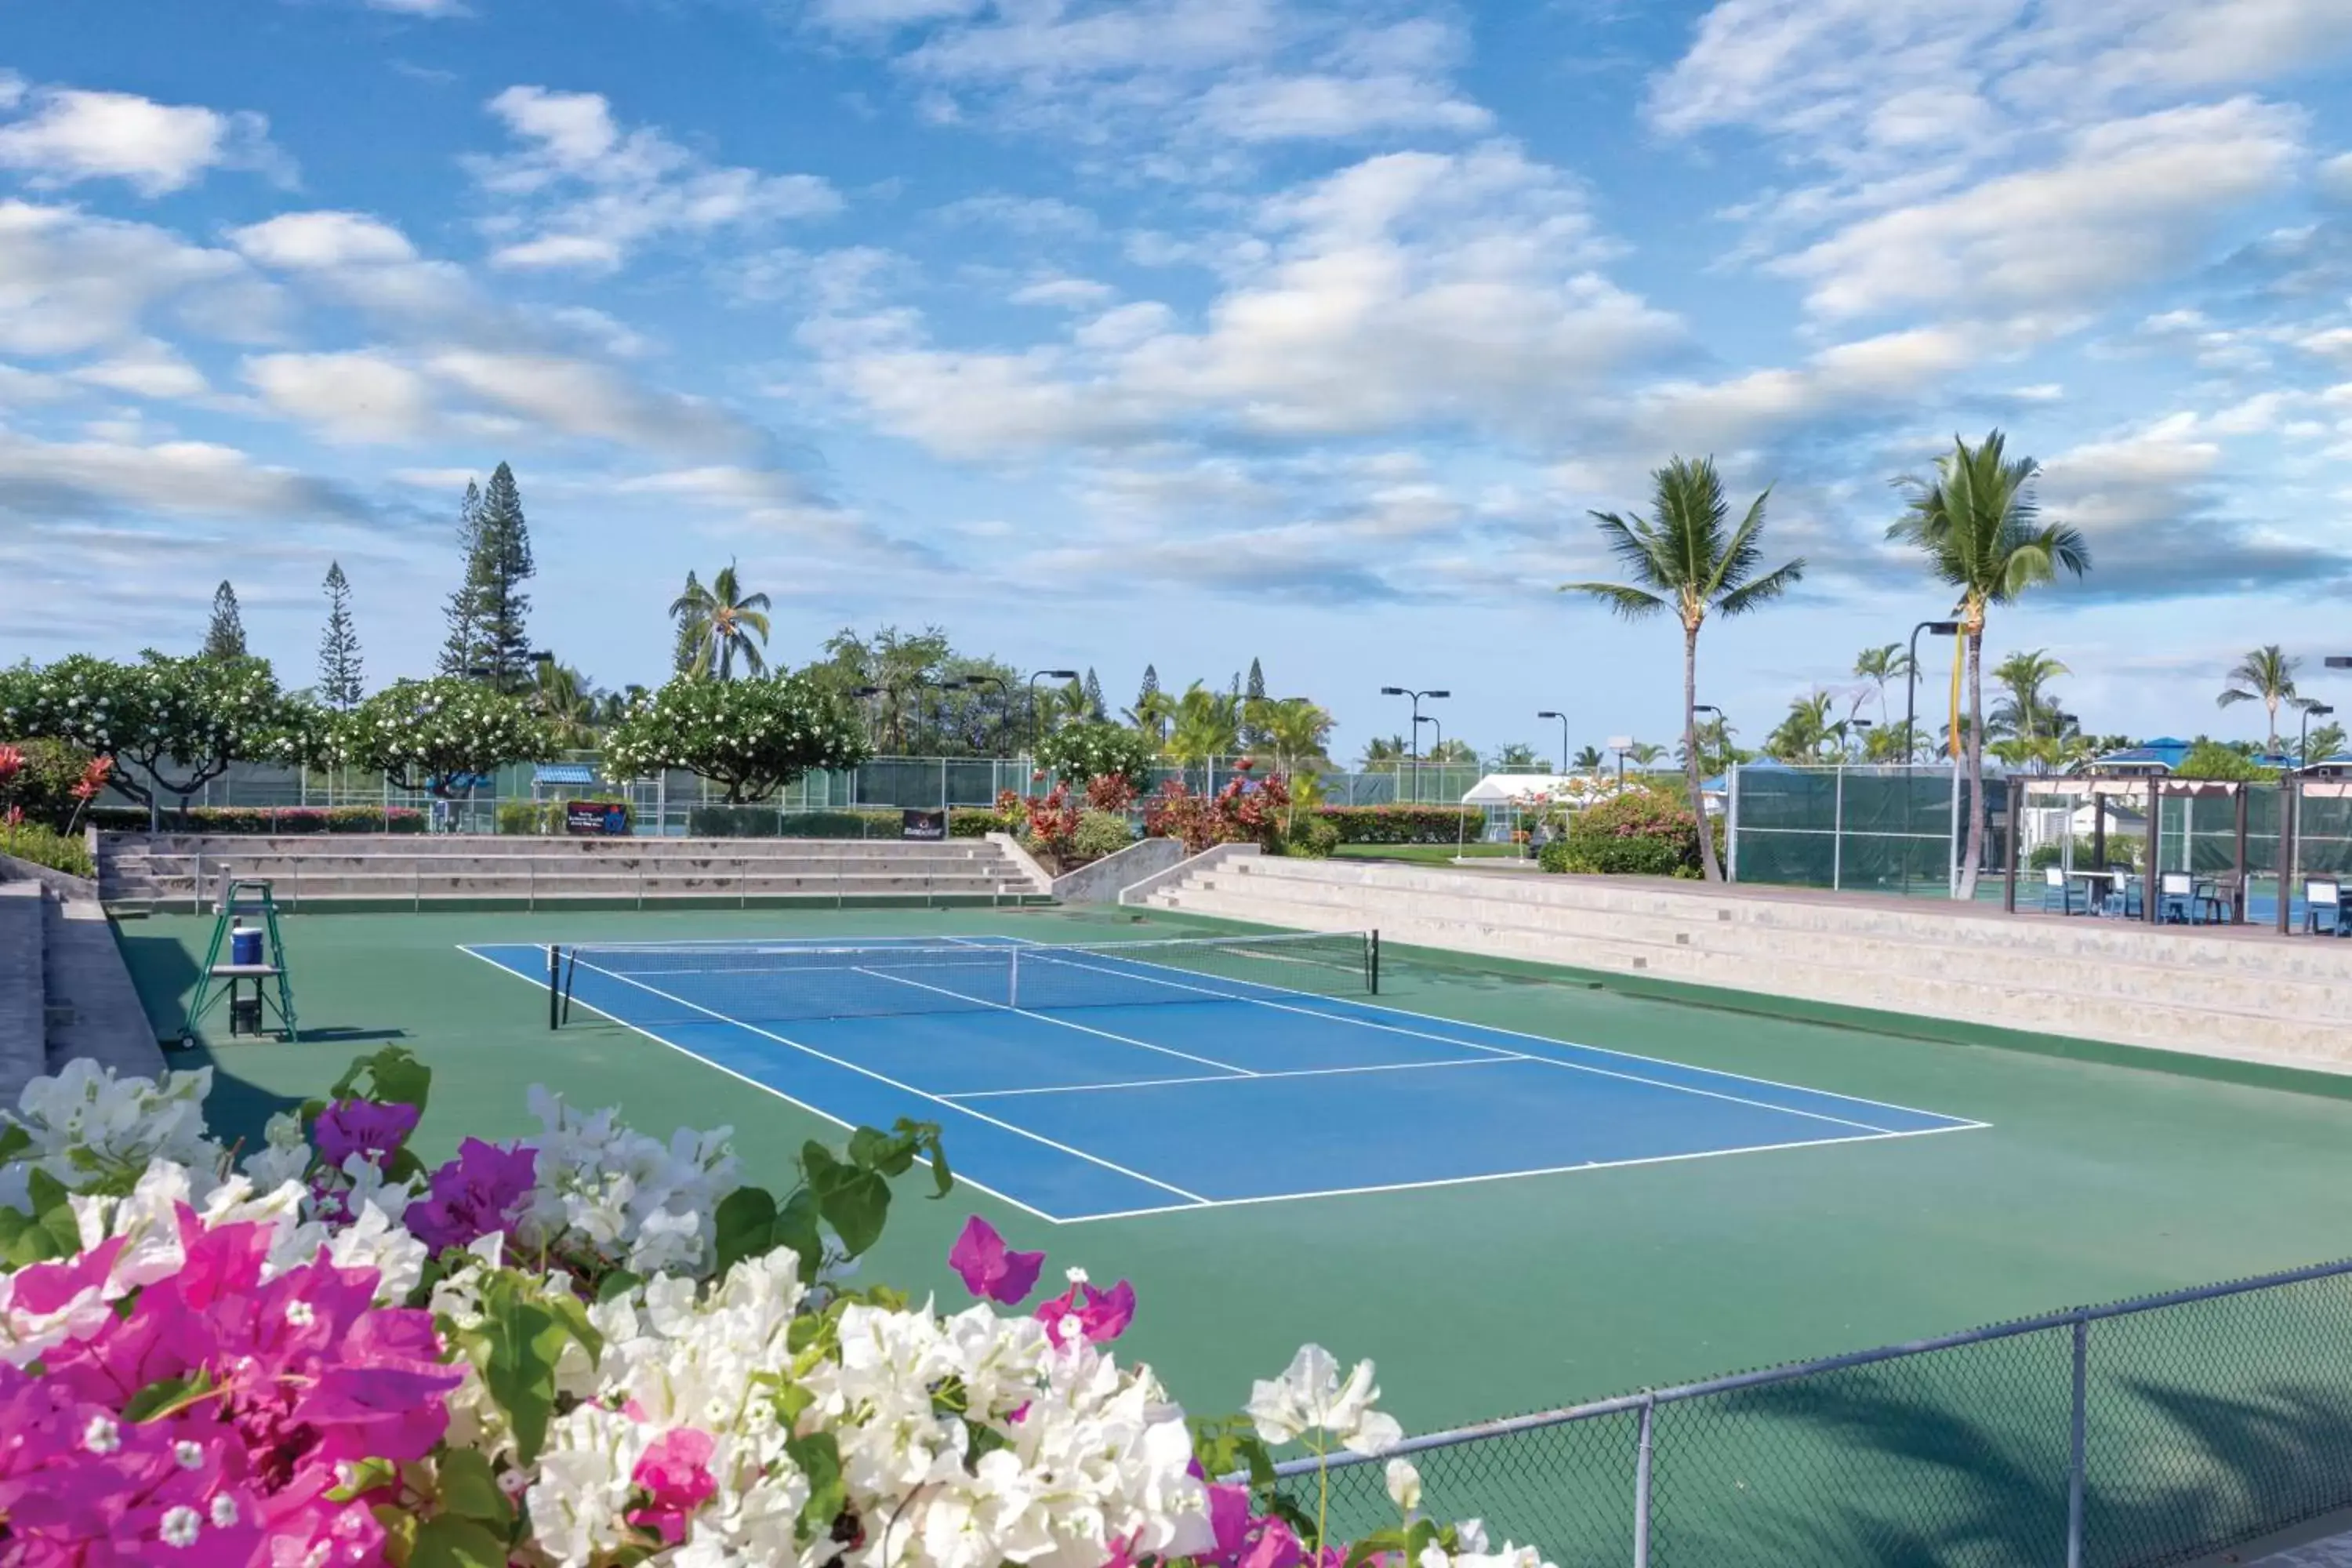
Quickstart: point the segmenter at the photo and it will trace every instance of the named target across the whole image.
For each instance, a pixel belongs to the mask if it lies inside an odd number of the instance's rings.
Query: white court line
[[[1196,1194],[961,1105],[759,1026],[737,1019],[590,963],[583,966],[709,1017],[793,1048],[822,1060],[1079,1159],[1197,1203],[1209,1201]]]
[[[1061,1223],[1076,1225],[1161,1215],[1320,1199],[1423,1190],[1683,1162],[1786,1150],[1843,1146],[1856,1143],[1916,1138],[1988,1127],[1981,1123],[1958,1123],[1949,1126],[1706,1150],[1453,1177],[1224,1199],[1083,1215]]]
[[[959,1100],[987,1098],[1005,1098],[1118,1089],[1195,1085],[1462,1067],[1504,1065],[1535,1058],[1512,1056],[1491,1057],[1345,1067],[1213,1075],[1021,1089],[966,1091],[946,1094],[944,1098]]]
[[[677,1053],[698,1064],[772,1095],[788,1104],[845,1130],[856,1131],[856,1125],[814,1104],[803,1101],[768,1084],[746,1075],[583,1001],[578,1005],[632,1032]],[[1072,1223],[957,1172],[955,1179],[1045,1222],[1057,1226]],[[489,964],[499,972],[548,990],[545,980],[514,969],[474,947],[459,944],[457,950]],[[931,1162],[919,1156],[919,1162],[928,1169]],[[487,947],[520,944],[482,944]]]
[[[1625,1060],[1676,1068],[1851,1103],[1900,1111],[1908,1115],[1934,1117],[1953,1124],[1952,1129],[1989,1129],[1992,1124],[1968,1119],[1954,1118],[1917,1108],[1865,1097],[1822,1089],[1723,1068],[1699,1067],[1633,1052],[1539,1035],[1529,1031],[1486,1024],[1473,1024],[1459,1020],[1436,1019],[1441,1022],[1462,1023],[1464,1026],[1549,1046],[1604,1055]],[[1315,993],[1308,993],[1257,981],[1245,981],[1241,983],[1317,1000],[1337,1000],[1344,1006],[1379,1012],[1424,1022],[1433,1021],[1433,1016],[1355,998],[1325,998]],[[1013,937],[1005,939],[1032,947],[1053,947],[1034,938]],[[1297,1009],[1326,1017],[1346,1016],[1312,1008]],[[1257,933],[1226,933],[1245,940]],[[1262,999],[1235,996],[1235,1000],[1256,1001]],[[1311,935],[1330,933],[1276,933]],[[1263,1003],[1266,1005],[1277,1006],[1281,1004]],[[1347,1021],[1364,1022],[1351,1018]]]
[[[1258,1076],[1250,1070],[1232,1064],[1020,1008],[959,993],[881,971],[858,968],[855,972],[982,1006],[992,1008],[1221,1069],[1225,1073],[1244,1077]]]
[[[1503,1056],[1512,1056],[1501,1047],[1433,1033],[1179,983],[1152,975],[1137,975],[1060,958],[1044,961],[1066,963],[1074,967],[1146,981],[1154,984],[1381,1031],[1389,1032]],[[1870,1123],[1651,1078],[1531,1053],[1519,1058],[1549,1066],[1720,1100],[1884,1134],[1891,1131]]]

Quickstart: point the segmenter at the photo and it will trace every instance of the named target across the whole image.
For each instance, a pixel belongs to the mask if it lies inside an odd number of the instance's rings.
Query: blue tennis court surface
[[[1250,952],[1258,967],[1315,984],[1278,984],[1174,965],[1147,944],[1080,950],[991,937],[645,944],[583,951],[570,971],[572,1026],[616,1022],[841,1123],[887,1125],[900,1115],[940,1122],[960,1175],[1046,1220],[1066,1222],[1538,1175],[1610,1166],[1937,1133],[1984,1123],[1411,1012],[1328,991],[1329,973],[1276,948]],[[464,950],[543,987],[549,961],[543,946],[483,944]]]

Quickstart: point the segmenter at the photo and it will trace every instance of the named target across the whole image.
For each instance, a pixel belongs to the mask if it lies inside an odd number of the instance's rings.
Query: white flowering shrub
[[[610,777],[646,777],[668,768],[687,771],[722,785],[729,804],[762,799],[812,770],[852,768],[866,759],[868,747],[847,701],[803,676],[781,675],[739,680],[718,680],[689,675],[677,677],[649,695],[640,697],[604,737],[602,761]]]
[[[350,711],[333,716],[326,729],[322,750],[328,761],[381,773],[396,787],[448,795],[452,781],[470,775],[489,776],[506,763],[542,760],[555,750],[545,726],[525,700],[474,680],[445,676],[426,680],[403,679],[375,693]]]
[[[25,664],[0,670],[0,737],[56,739],[110,760],[113,785],[145,805],[157,797],[194,795],[238,760],[300,763],[317,752],[326,715],[313,705],[282,692],[267,660],[250,658],[173,657],[149,650],[134,664],[75,654],[45,666]]]
[[[202,1122],[209,1069],[147,1082],[82,1066],[34,1084],[0,1127],[0,1562],[34,1565],[196,1563],[211,1568],[1542,1568],[1531,1549],[1490,1551],[1475,1522],[1442,1527],[1420,1517],[1420,1478],[1402,1457],[1387,1467],[1398,1524],[1349,1545],[1270,1488],[1269,1446],[1377,1455],[1400,1440],[1366,1363],[1347,1371],[1316,1345],[1253,1391],[1245,1417],[1190,1425],[1145,1365],[1120,1363],[1111,1348],[1137,1310],[1130,1286],[1097,1287],[1074,1268],[1064,1293],[1022,1311],[1044,1265],[973,1216],[949,1258],[976,1301],[952,1313],[850,1279],[846,1265],[879,1237],[895,1181],[927,1164],[935,1197],[952,1188],[936,1127],[909,1121],[800,1151],[798,1183],[781,1196],[740,1184],[725,1129],[656,1140],[534,1089],[539,1136],[502,1147],[468,1138],[455,1159],[428,1171],[407,1148],[430,1094],[427,1070],[397,1047],[356,1063],[327,1097],[278,1118],[240,1163]]]

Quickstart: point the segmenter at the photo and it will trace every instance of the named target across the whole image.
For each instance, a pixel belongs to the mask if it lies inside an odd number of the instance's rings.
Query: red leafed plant
[[[999,796],[999,810],[1011,830],[1019,835],[1033,852],[1042,851],[1059,859],[1067,856],[1081,819],[1082,808],[1071,800],[1067,784],[1057,784],[1045,796],[1024,798],[1007,790]]]
[[[1087,805],[1089,809],[1122,815],[1131,807],[1137,797],[1136,788],[1124,773],[1115,773],[1097,776],[1088,781],[1086,786]]]
[[[1150,835],[1181,839],[1188,853],[1199,853],[1218,843],[1252,842],[1269,847],[1280,829],[1291,800],[1287,782],[1278,773],[1257,780],[1235,776],[1213,796],[1193,794],[1179,780],[1171,778],[1146,805],[1146,828]]]

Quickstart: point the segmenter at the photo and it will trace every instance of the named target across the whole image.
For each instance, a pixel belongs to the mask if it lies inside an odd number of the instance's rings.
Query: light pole
[[[1418,784],[1420,755],[1418,750],[1418,737],[1421,720],[1419,702],[1424,699],[1438,700],[1450,698],[1450,691],[1444,689],[1417,690],[1396,686],[1385,686],[1380,689],[1382,695],[1409,697],[1412,704],[1412,754],[1414,801],[1418,803]]]
[[[1436,737],[1431,755],[1432,759],[1442,766],[1445,759],[1442,723],[1435,715],[1418,717],[1415,721],[1416,726],[1423,724],[1430,725],[1435,730]]]
[[[1958,622],[1952,620],[1918,622],[1910,635],[1906,679],[1906,715],[1904,737],[1906,764],[1912,761],[1916,752],[1916,691],[1918,674],[1916,660],[1916,643],[1921,632],[1931,632],[1938,636],[1956,635],[1959,629]]]
[[[983,673],[967,674],[958,684],[970,690],[991,685],[997,687],[1000,697],[1000,722],[998,728],[998,742],[1001,748],[1009,737],[1010,710],[1009,706],[1009,688],[1002,678]]]
[[[2315,714],[2325,718],[2335,713],[2336,709],[2331,705],[2315,703],[2307,706],[2303,710],[2301,731],[2297,753],[2297,769],[2307,769],[2311,764],[2309,751],[2309,727],[2311,719]]]
[[[1866,759],[1866,752],[1867,731],[1874,726],[1874,721],[1858,717],[1849,720],[1849,728],[1862,732],[1862,746],[1863,759]]]
[[[1634,743],[1633,736],[1611,736],[1606,743],[1606,748],[1616,752],[1618,760],[1617,780],[1620,795],[1623,790],[1626,755]]]
[[[1032,721],[1033,750],[1042,737],[1042,729],[1037,703],[1036,684],[1039,679],[1050,678],[1059,680],[1076,680],[1083,679],[1078,671],[1066,669],[1044,669],[1034,672],[1028,679]]]
[[[1542,710],[1536,715],[1540,719],[1554,719],[1559,721],[1562,732],[1560,772],[1562,776],[1568,775],[1569,768],[1569,738],[1568,719],[1564,713],[1554,710]]]

